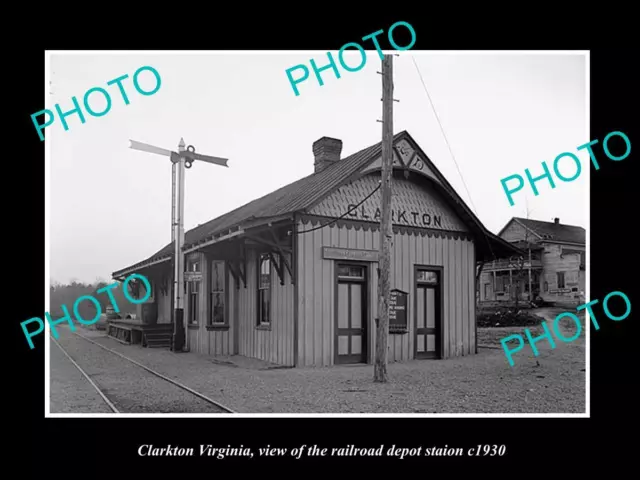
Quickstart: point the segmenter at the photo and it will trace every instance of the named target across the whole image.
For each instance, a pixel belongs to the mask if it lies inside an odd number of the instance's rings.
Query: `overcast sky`
[[[87,117],[83,125],[76,114],[68,117],[69,130],[65,132],[58,118],[46,131],[46,141],[51,143],[50,275],[55,281],[110,279],[110,273],[145,259],[171,241],[171,165],[168,158],[129,149],[129,138],[175,151],[181,136],[200,153],[229,158],[229,168],[196,162],[186,175],[185,231],[313,172],[312,142],[325,135],[343,140],[343,157],[381,140],[381,92],[380,59],[374,50],[362,70],[352,73],[342,70],[340,80],[329,70],[323,72],[324,86],[319,86],[313,75],[298,86],[301,94],[295,97],[284,70],[314,58],[320,67],[327,53],[287,54],[121,54],[51,54],[50,109],[58,102],[63,112],[72,109],[72,95],[81,103],[87,89],[101,86],[111,93],[112,108],[104,117]],[[407,130],[490,231],[497,233],[512,216],[526,216],[525,189],[531,218],[587,226],[586,196],[589,167],[588,154],[580,153],[584,173],[573,183],[556,182],[556,189],[539,181],[540,196],[535,197],[528,186],[514,195],[515,206],[510,206],[499,180],[529,167],[534,175],[543,174],[541,162],[546,160],[551,170],[555,156],[588,142],[586,91],[586,57],[582,54],[468,54],[411,52],[419,67],[471,196],[470,201],[410,54],[394,57],[394,114],[394,133]],[[161,75],[162,85],[156,94],[144,97],[134,90],[131,78],[139,66],[152,65]],[[116,86],[106,86],[107,82],[125,74],[131,77],[123,82],[131,104],[125,106]],[[154,86],[153,75],[145,71],[139,79],[146,91]],[[99,94],[91,94],[91,107],[98,112],[105,108]],[[575,171],[569,164],[560,168],[567,177]],[[346,61],[357,65],[356,57]]]

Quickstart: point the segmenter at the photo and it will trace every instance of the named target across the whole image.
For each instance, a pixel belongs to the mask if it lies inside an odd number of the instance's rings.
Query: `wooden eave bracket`
[[[281,260],[288,272],[290,276],[292,285],[296,282],[293,274],[293,270],[291,264],[287,258],[287,254],[292,253],[292,248],[288,247],[288,246],[283,248],[283,246],[278,240],[273,230],[270,230],[276,248],[280,256]],[[284,279],[282,276],[281,281],[281,285],[284,285]],[[282,250],[286,249],[286,253]]]
[[[274,266],[280,280],[280,284],[283,285],[285,284],[284,279],[283,272],[281,267],[276,260],[274,254],[270,251],[268,254],[272,263]],[[281,254],[279,258],[282,258]]]
[[[241,246],[238,258],[232,259],[227,261],[228,266],[230,272],[234,278],[236,283],[236,289],[240,289],[240,282],[241,280],[245,288],[247,288],[246,274],[247,270],[246,261],[246,251],[244,243]]]
[[[292,248],[285,244],[280,243],[277,239],[272,229],[269,229],[270,232],[274,240],[273,242],[265,239],[256,235],[246,234],[247,238],[256,242],[262,245],[272,248],[276,250],[280,253],[284,251],[290,252]]]

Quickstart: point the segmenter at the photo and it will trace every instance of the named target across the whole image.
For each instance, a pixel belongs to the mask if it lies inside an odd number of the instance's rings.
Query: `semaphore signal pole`
[[[391,188],[393,153],[393,78],[392,61],[393,55],[385,55],[382,64],[382,100],[383,104],[382,127],[382,158],[381,189],[381,217],[380,234],[378,310],[379,319],[376,337],[376,351],[374,369],[374,382],[387,382],[388,344],[389,322],[390,277],[390,250],[392,238],[391,211]]]
[[[190,145],[185,150],[185,141],[181,138],[178,147],[178,152],[171,151],[143,143],[130,140],[130,148],[169,157],[172,163],[172,241],[174,245],[174,313],[173,318],[174,330],[171,349],[178,352],[183,350],[185,346],[186,330],[184,319],[184,256],[182,249],[185,240],[184,223],[184,197],[186,168],[191,168],[193,162],[197,160],[222,166],[227,167],[228,159],[204,155],[196,153],[194,147]]]
[[[174,227],[175,231],[174,252],[174,330],[172,345],[172,351],[183,351],[186,345],[187,327],[184,321],[184,296],[185,292],[184,275],[184,256],[182,252],[182,247],[184,243],[184,191],[185,161],[183,155],[185,148],[185,141],[181,138],[178,146],[179,160],[175,162],[176,172],[175,217]]]

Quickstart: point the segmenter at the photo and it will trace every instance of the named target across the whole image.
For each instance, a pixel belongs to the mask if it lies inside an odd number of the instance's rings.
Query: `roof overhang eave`
[[[151,266],[155,265],[171,260],[172,255],[166,255],[162,257],[154,259],[150,259],[120,270],[112,273],[112,278],[120,281],[130,274],[132,273],[136,273]]]
[[[478,241],[478,244],[484,253],[481,258],[477,258],[478,262],[484,262],[506,257],[513,255],[523,256],[527,255],[525,251],[515,246],[501,238],[487,231],[482,233],[485,235],[486,241]],[[486,247],[488,242],[489,244],[488,252]]]
[[[289,214],[266,217],[251,217],[246,220],[227,229],[211,234],[207,235],[197,242],[186,245],[183,250],[185,254],[193,252],[205,247],[227,240],[244,235],[249,230],[259,227],[266,226],[270,226],[277,223],[293,219],[293,213]]]

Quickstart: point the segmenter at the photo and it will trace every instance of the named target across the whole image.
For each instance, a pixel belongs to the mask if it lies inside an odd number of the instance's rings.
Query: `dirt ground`
[[[66,356],[57,344],[51,340],[50,347],[50,412],[55,413],[111,413],[110,409],[94,388]]]
[[[166,350],[123,345],[105,336],[103,332],[83,330],[79,332],[125,355],[218,401],[239,413],[486,413],[585,413],[585,354],[584,335],[571,343],[560,343],[552,350],[545,341],[538,344],[540,355],[536,358],[528,345],[514,356],[515,365],[511,368],[500,345],[500,338],[513,333],[524,334],[524,327],[478,329],[479,343],[493,348],[479,348],[479,354],[446,360],[425,360],[389,364],[389,384],[373,384],[373,365],[340,366],[321,368],[269,369],[258,361],[226,363],[208,356],[191,353],[176,353]],[[533,335],[541,334],[539,327],[528,327]],[[77,337],[75,342],[87,342]]]
[[[502,349],[500,342],[501,339],[514,334],[519,334],[526,339],[525,329],[528,329],[532,337],[536,337],[544,333],[541,323],[546,322],[548,328],[554,335],[553,324],[557,315],[568,310],[551,307],[550,308],[530,309],[530,313],[540,317],[537,325],[533,325],[509,327],[500,327],[484,328],[478,327],[478,344],[482,346],[497,347]],[[553,335],[556,345],[574,345],[585,350],[585,316],[584,311],[581,312],[575,312],[581,323],[580,328],[568,317],[563,318],[558,322],[558,327],[563,336],[568,339],[575,335],[578,328],[581,330],[578,338],[572,342],[564,343]]]

